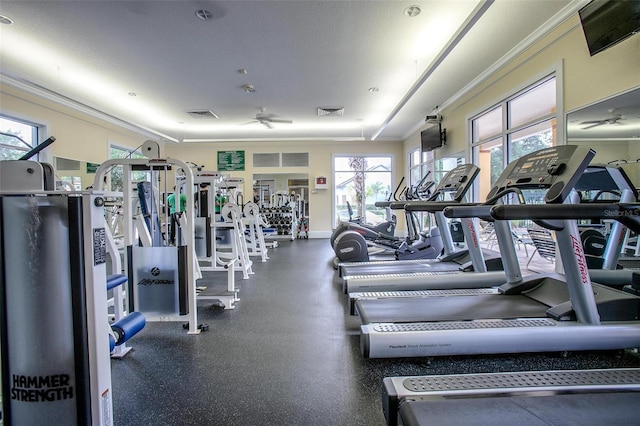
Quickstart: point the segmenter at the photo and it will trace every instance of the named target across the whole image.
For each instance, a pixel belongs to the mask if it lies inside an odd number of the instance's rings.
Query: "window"
[[[110,185],[108,187],[113,191],[123,191],[123,170],[122,166],[114,166],[109,172],[107,177],[110,181]],[[140,158],[145,158],[145,156],[136,151],[132,151],[128,149],[118,147],[112,145],[110,148],[109,159]],[[147,180],[147,172],[133,172],[133,179],[136,181],[143,181]]]
[[[470,123],[473,162],[481,168],[476,191],[476,200],[484,201],[488,192],[508,163],[528,153],[557,144],[556,131],[557,117],[557,97],[556,78],[554,73],[471,118]],[[532,193],[528,202],[540,202],[539,194]]]
[[[434,171],[434,151],[422,152],[421,151],[420,147],[409,153],[409,180],[408,185],[414,187],[419,184],[422,179],[426,177],[425,182],[433,181],[435,180]],[[418,226],[422,229],[429,226],[429,215],[422,212],[414,212],[413,216],[416,221]]]
[[[420,148],[418,148],[409,153],[409,185],[415,185],[419,183],[422,178],[430,172],[433,173],[434,169],[434,156],[433,151],[425,152],[421,152]],[[427,180],[433,180],[435,176],[430,175]]]
[[[4,116],[0,116],[0,160],[14,160],[18,159],[37,145],[38,137],[38,127],[28,123],[20,121]]]
[[[385,210],[375,206],[375,202],[387,200],[392,194],[393,189],[391,184],[392,178],[392,158],[388,156],[369,156],[365,157],[355,156],[335,156],[334,161],[334,192],[335,196],[334,209],[336,224],[341,220],[349,220],[349,206],[353,211],[353,217],[363,217],[365,222],[376,224],[382,222],[387,219]]]

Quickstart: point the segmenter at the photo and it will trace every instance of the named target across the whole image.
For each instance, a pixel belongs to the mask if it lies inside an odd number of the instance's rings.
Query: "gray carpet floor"
[[[241,299],[234,310],[225,310],[204,300],[198,303],[199,322],[209,324],[209,332],[189,336],[179,322],[149,323],[129,344],[134,350],[121,360],[112,360],[115,425],[357,425],[376,426],[385,424],[381,401],[381,382],[387,376],[557,369],[640,367],[640,357],[631,352],[609,352],[558,354],[535,354],[370,360],[361,356],[359,346],[359,319],[349,315],[347,299],[331,263],[333,253],[326,239],[280,241],[280,247],[269,251],[270,259],[264,263],[254,261],[254,274],[246,281],[237,273]],[[207,273],[197,285],[226,286],[226,276],[222,273]]]

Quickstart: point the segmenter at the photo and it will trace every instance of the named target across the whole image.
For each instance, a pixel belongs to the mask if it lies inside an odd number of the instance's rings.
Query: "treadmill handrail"
[[[403,210],[407,203],[407,201],[394,201],[389,203],[389,208],[392,210]]]
[[[458,203],[453,200],[445,200],[443,201],[421,201],[407,202],[405,206],[405,210],[410,211],[416,211],[431,212],[431,213],[443,211],[447,208],[451,206],[477,206],[482,204],[476,203]]]
[[[390,202],[391,202],[391,197],[392,199],[397,201],[398,199],[398,193],[400,190],[405,179],[404,175],[401,179],[392,195],[392,198],[391,196],[386,200]]]
[[[494,219],[491,215],[491,210],[495,205],[478,204],[474,205],[470,204],[454,205],[446,207],[443,212],[445,217],[452,218],[480,218],[480,219],[493,222]]]
[[[497,205],[492,207],[490,212],[492,217],[497,220],[531,219],[534,220],[555,220],[606,219],[611,219],[616,220],[622,223],[634,232],[640,232],[640,203],[621,203],[599,204],[559,205],[548,204],[534,205]]]

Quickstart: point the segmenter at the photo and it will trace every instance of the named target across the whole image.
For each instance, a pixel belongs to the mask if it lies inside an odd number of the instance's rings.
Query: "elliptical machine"
[[[390,237],[380,233],[375,233],[353,226],[338,233],[334,232],[335,239],[331,242],[339,262],[364,262],[369,261],[369,245],[374,245],[384,250],[393,251],[394,256],[398,259],[398,249],[402,247],[408,247],[414,244],[422,244],[423,250],[416,250],[411,253],[417,258],[427,259],[437,257],[442,249],[442,241],[438,231],[431,229],[426,233],[420,233],[414,213],[404,211],[409,229],[407,238]],[[403,177],[394,194],[395,201],[375,203],[378,206],[383,206],[392,210],[402,210],[407,202],[422,199],[430,195],[430,190],[436,183],[426,180],[430,173],[427,173],[415,187],[406,187],[403,191],[403,201],[397,200],[397,194],[404,179]],[[433,250],[426,250],[433,244]]]
[[[391,193],[386,201],[379,201],[375,203],[375,207],[385,208],[386,216],[386,220],[376,225],[366,223],[363,217],[354,217],[351,205],[347,200],[347,206],[349,217],[348,221],[341,221],[333,232],[330,238],[330,242],[333,248],[336,238],[345,231],[355,231],[363,235],[365,239],[373,241],[386,236],[392,239],[396,239],[395,234],[397,219],[395,215],[391,213],[390,205],[392,196],[394,201],[398,201],[398,194],[404,181],[404,176],[393,193]]]

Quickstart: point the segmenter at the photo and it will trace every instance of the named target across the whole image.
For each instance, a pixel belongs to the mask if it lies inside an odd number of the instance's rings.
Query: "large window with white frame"
[[[433,173],[434,167],[434,158],[433,151],[425,152],[421,152],[420,148],[417,148],[409,153],[409,186],[413,186],[417,184],[429,173]],[[433,175],[429,175],[427,179],[433,179]]]
[[[558,106],[559,100],[556,75],[553,73],[522,90],[493,105],[469,119],[473,163],[481,167],[475,199],[479,201],[484,201],[493,184],[509,162],[531,152],[557,144],[557,124],[559,116]],[[525,196],[530,204],[543,202],[541,191],[530,191]]]
[[[334,182],[334,213],[337,223],[342,220],[350,220],[349,208],[351,208],[351,219],[358,217],[362,218],[365,222],[375,224],[382,222],[388,219],[386,210],[375,206],[375,201],[385,201],[391,196],[392,188],[392,156],[358,156],[338,155],[333,158]]]
[[[18,159],[35,147],[38,143],[38,126],[31,123],[0,115],[0,160],[14,160]]]
[[[424,183],[431,181],[437,182],[439,176],[437,176],[434,153],[433,151],[421,152],[421,148],[417,148],[409,153],[409,178],[407,184],[408,188],[415,188],[424,179]],[[428,229],[430,225],[430,215],[421,212],[414,214],[417,225],[420,229]],[[422,193],[423,197],[427,195]]]

